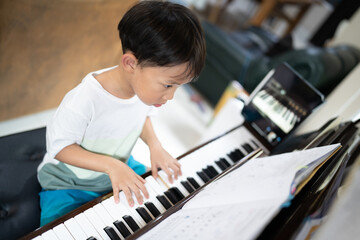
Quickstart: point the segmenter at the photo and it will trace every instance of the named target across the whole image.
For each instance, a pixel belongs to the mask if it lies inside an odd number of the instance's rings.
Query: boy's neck
[[[135,94],[129,82],[126,78],[126,74],[122,71],[121,67],[117,67],[107,71],[100,74],[95,77],[100,84],[101,84],[103,88],[111,94],[119,98],[123,99],[127,99],[132,98]]]

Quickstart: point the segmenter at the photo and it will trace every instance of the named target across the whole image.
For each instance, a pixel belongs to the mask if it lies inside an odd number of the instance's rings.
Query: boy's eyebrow
[[[191,80],[185,83],[183,82],[178,82],[175,80],[169,80],[165,81],[169,84],[176,85],[181,85],[185,84],[189,82],[191,82]]]
[[[181,85],[181,83],[179,83],[173,80],[168,80],[167,82],[168,84],[177,85]]]

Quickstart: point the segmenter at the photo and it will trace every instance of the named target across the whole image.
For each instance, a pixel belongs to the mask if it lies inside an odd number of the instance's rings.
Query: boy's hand
[[[150,154],[151,164],[152,174],[154,178],[158,178],[158,168],[161,168],[168,176],[169,182],[173,184],[173,177],[177,179],[180,174],[181,177],[182,173],[181,170],[181,166],[177,159],[173,158],[168,152],[163,149],[161,145],[157,145],[157,146],[150,148]]]
[[[131,207],[134,206],[134,201],[132,197],[132,192],[133,192],[139,204],[143,204],[143,199],[141,191],[145,197],[149,199],[149,195],[144,184],[147,182],[144,179],[138,175],[128,166],[124,163],[120,161],[116,160],[112,165],[108,172],[112,185],[115,203],[119,203],[119,191],[122,190],[126,196],[128,202]]]

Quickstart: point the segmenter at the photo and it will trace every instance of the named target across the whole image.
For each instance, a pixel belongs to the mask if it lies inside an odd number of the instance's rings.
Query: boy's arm
[[[123,190],[131,207],[133,205],[133,201],[132,197],[131,192],[134,192],[139,204],[142,204],[143,200],[140,190],[141,190],[146,198],[150,197],[144,185],[145,180],[138,175],[130,168],[124,163],[116,159],[109,156],[93,153],[84,149],[80,146],[76,144],[72,144],[64,148],[54,157],[58,160],[68,164],[87,169],[105,173],[109,175],[112,185],[114,198],[116,203],[120,202],[119,201],[119,191]]]
[[[164,150],[156,136],[152,126],[151,121],[149,117],[147,117],[140,137],[148,146],[150,150],[151,166],[152,171],[152,175],[156,178],[158,177],[158,167],[165,171],[168,176],[170,182],[173,182],[172,176],[173,174],[176,180],[180,174],[181,176],[181,166],[177,160],[171,156],[168,152]]]

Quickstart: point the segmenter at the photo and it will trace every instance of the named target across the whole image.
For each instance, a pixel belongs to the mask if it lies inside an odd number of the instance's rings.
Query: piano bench
[[[46,151],[46,138],[45,140],[46,127],[39,129],[18,133],[2,137],[0,137],[0,239],[16,239],[25,235],[35,230],[40,224],[40,206],[38,193],[42,190],[37,179],[37,167],[41,162]]]

